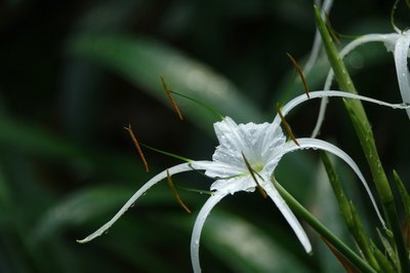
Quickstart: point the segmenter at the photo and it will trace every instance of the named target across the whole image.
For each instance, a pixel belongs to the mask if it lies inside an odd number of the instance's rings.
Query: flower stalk
[[[360,101],[343,100],[350,117],[369,165],[378,194],[381,200],[383,209],[393,233],[400,261],[402,272],[409,272],[409,263],[404,244],[404,240],[399,227],[399,222],[397,213],[391,188],[388,181],[387,176],[383,168],[376,146],[371,126],[363,107]],[[337,82],[342,90],[357,94],[357,92],[345,65],[339,55],[336,47],[333,42],[332,38],[327,29],[325,24],[321,18],[319,9],[315,6],[315,16],[317,25],[322,37],[327,55],[332,68],[335,74]]]
[[[329,178],[330,183],[335,194],[337,199],[341,214],[345,221],[350,232],[353,236],[356,242],[363,254],[366,259],[372,266],[374,268],[379,271],[379,265],[374,255],[370,240],[366,234],[364,227],[362,223],[352,202],[348,198],[345,193],[338,176],[335,171],[334,167],[330,160],[328,156],[325,152],[320,152],[321,158],[324,165]]]
[[[335,235],[328,229],[313,215],[305,208],[289,193],[273,178],[272,182],[285,201],[295,214],[307,222],[314,230],[328,241],[332,245],[358,269],[364,273],[376,273],[378,272],[374,269],[364,260]]]

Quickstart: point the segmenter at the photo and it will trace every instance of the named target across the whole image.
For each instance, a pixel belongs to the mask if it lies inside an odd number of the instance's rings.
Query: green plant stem
[[[352,122],[369,165],[377,191],[382,203],[384,213],[392,229],[399,256],[402,272],[410,272],[409,268],[409,264],[402,234],[398,228],[399,222],[397,212],[395,207],[393,194],[379,156],[370,123],[364,110],[362,103],[357,100],[343,100]],[[319,9],[315,5],[315,15],[318,28],[321,34],[329,61],[335,74],[336,79],[341,89],[353,93],[357,93],[346,67],[341,59],[330,35],[320,15]]]
[[[400,194],[403,208],[404,208],[404,216],[405,214],[403,230],[405,245],[406,243],[406,248],[410,253],[410,195],[407,190],[403,182],[398,174],[394,169],[393,171],[393,177],[396,184],[396,186]]]
[[[365,232],[364,227],[356,211],[354,204],[350,201],[346,195],[342,186],[339,178],[331,161],[326,152],[322,151],[320,153],[322,161],[324,165],[329,178],[330,183],[335,194],[339,207],[341,214],[344,219],[349,230],[363,254],[366,259],[372,266],[374,268],[379,272],[379,265],[376,259],[373,254],[372,248],[370,243],[370,239]]]
[[[295,214],[302,218],[318,233],[322,236],[329,242],[348,260],[363,273],[377,273],[373,268],[350,248],[345,244],[329,230],[314,216],[306,209],[273,178],[273,183],[276,188],[289,206]]]
[[[345,106],[350,116],[371,170],[378,192],[383,203],[393,201],[393,195],[384,170],[381,163],[380,158],[377,151],[371,126],[363,107],[360,101],[356,100],[344,100]],[[341,89],[348,92],[358,94],[350,77],[346,67],[341,59],[323,20],[320,17],[320,13],[315,6],[316,21],[324,43],[328,58],[333,70],[337,81]]]

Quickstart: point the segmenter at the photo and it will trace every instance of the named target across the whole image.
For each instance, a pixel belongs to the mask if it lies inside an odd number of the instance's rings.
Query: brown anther
[[[180,120],[183,120],[183,116],[181,111],[172,95],[172,91],[168,86],[165,80],[161,75],[160,77],[161,85],[173,109],[178,116]]]
[[[280,107],[278,104],[276,107],[277,112],[286,131],[288,135],[297,146],[301,146],[300,145],[297,140],[290,126],[286,120],[281,112]]]
[[[178,204],[188,213],[191,213],[191,211],[183,201],[176,189],[176,188],[169,173],[169,172],[168,168],[166,171],[167,175],[167,181],[170,189],[174,195]]]
[[[310,99],[309,89],[307,83],[306,79],[304,75],[302,67],[299,64],[290,53],[286,53],[286,54],[289,58],[296,71],[299,75],[304,87],[304,90],[309,99]]]
[[[257,188],[260,193],[265,200],[267,198],[267,194],[266,193],[259,183],[255,175],[255,172],[263,181],[263,178],[255,171],[254,171],[249,162],[245,156],[243,152],[241,152],[243,158],[246,166],[248,169],[251,175],[257,186]]]
[[[131,127],[131,124],[129,124],[128,127],[124,127],[124,128],[129,134],[138,153],[144,165],[146,172],[149,172],[149,168],[148,163],[145,157],[141,147]]]

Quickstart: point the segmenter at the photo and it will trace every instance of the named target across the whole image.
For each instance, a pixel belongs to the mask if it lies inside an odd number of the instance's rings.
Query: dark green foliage
[[[159,76],[163,74],[171,88],[239,121],[271,121],[275,114],[275,104],[305,92],[286,56],[291,51],[297,60],[304,60],[309,53],[315,29],[313,9],[310,1],[244,1],[222,0],[198,1],[179,0],[167,1],[140,0],[98,1],[36,1],[19,0],[0,4],[0,197],[0,272],[33,273],[64,272],[172,272],[190,272],[189,240],[194,218],[207,196],[187,189],[209,190],[210,181],[195,174],[173,177],[176,187],[193,210],[192,216],[179,208],[165,182],[153,188],[104,236],[86,245],[78,245],[76,241],[95,229],[116,211],[144,182],[158,171],[176,164],[178,160],[144,149],[152,172],[146,173],[123,127],[130,123],[142,142],[164,151],[195,159],[210,159],[216,142],[211,124],[216,120],[213,113],[189,100],[174,96],[187,120],[179,121],[172,111],[161,88]],[[224,201],[209,218],[204,229],[201,251],[204,272],[301,272],[344,272],[335,257],[321,259],[329,250],[318,250],[317,255],[307,256],[274,206],[259,196],[241,193]],[[314,152],[287,155],[278,167],[276,175],[282,186],[326,224],[340,223],[340,216],[326,214],[326,210],[337,212],[333,195],[317,198],[316,190],[329,182],[318,176],[319,157]],[[410,182],[409,157],[409,126],[406,114],[370,106],[366,110],[373,126],[376,143],[386,170],[397,169],[404,182]],[[399,101],[399,94],[390,57],[382,47],[375,46],[360,50],[346,62],[359,93],[390,101]],[[390,31],[388,12],[390,7],[382,1],[337,1],[331,16],[336,31],[354,35],[374,31]],[[340,103],[332,103],[320,138],[335,140],[366,171],[366,164],[347,118],[340,110]],[[294,112],[287,119],[297,137],[311,134],[318,110],[317,103],[311,102]],[[351,182],[348,191],[362,216],[371,209],[348,171],[341,170],[344,181]],[[312,90],[319,89],[330,64],[322,57],[306,81]],[[390,261],[383,260],[383,253],[374,252],[383,269],[390,267]],[[364,226],[373,225],[376,219],[362,219]],[[344,234],[338,234],[349,246],[353,241]],[[314,245],[321,240],[315,235],[311,235]],[[400,183],[398,189],[409,188],[408,184]],[[402,26],[406,19],[399,17]]]

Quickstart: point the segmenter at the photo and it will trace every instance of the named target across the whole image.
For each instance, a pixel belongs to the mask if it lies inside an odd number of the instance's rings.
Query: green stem
[[[404,241],[403,234],[402,234],[400,226],[399,221],[393,221],[391,224],[391,228],[395,239],[401,268],[401,272],[406,273],[410,272],[409,269],[409,259],[407,255],[407,250]],[[394,202],[390,202],[389,204],[386,204],[387,210],[388,213],[393,214],[397,214]]]
[[[357,100],[343,100],[352,122],[369,165],[377,191],[382,203],[384,213],[387,218],[387,222],[391,225],[401,264],[402,272],[410,272],[409,265],[406,252],[402,252],[405,250],[404,241],[400,229],[395,228],[399,222],[397,212],[395,207],[393,194],[379,156],[370,123],[364,110],[362,103]],[[355,87],[343,62],[338,53],[338,51],[320,15],[319,9],[315,6],[315,14],[317,25],[322,37],[328,58],[336,77],[336,79],[341,89],[353,93],[357,93]]]
[[[370,241],[364,229],[364,227],[360,219],[357,214],[354,204],[348,198],[345,193],[338,176],[331,161],[326,152],[322,151],[320,154],[327,173],[329,178],[330,183],[337,199],[340,211],[346,223],[349,230],[363,254],[366,259],[372,266],[374,268],[379,272],[379,265],[375,257],[374,257]]]
[[[359,100],[344,100],[345,106],[350,116],[371,170],[377,189],[383,203],[393,201],[393,195],[384,170],[381,163],[376,147],[373,134],[370,123],[364,110],[363,106]],[[350,77],[346,67],[341,59],[325,24],[320,16],[320,13],[315,6],[315,11],[318,28],[322,36],[327,54],[337,81],[341,89],[348,92],[358,94]]]
[[[318,233],[322,236],[329,242],[347,259],[359,270],[364,273],[378,273],[349,247],[345,244],[329,230],[314,216],[307,210],[290,194],[275,180],[273,180],[274,185],[289,206],[295,214],[302,218]]]

